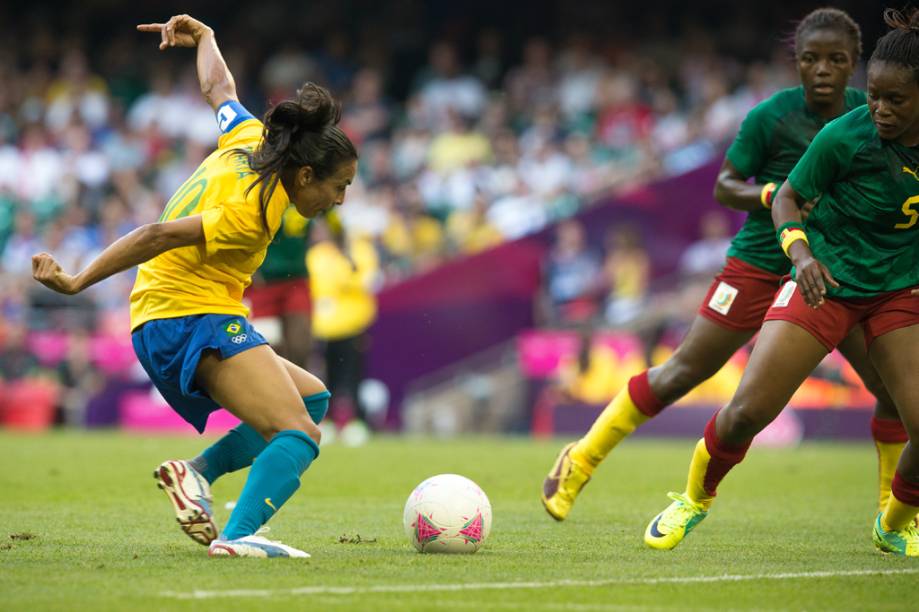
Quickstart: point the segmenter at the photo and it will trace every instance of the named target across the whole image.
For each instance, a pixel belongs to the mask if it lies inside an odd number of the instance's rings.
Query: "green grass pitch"
[[[919,586],[919,560],[883,557],[872,546],[869,527],[875,511],[876,459],[871,445],[808,444],[796,450],[753,449],[745,462],[726,479],[712,513],[676,551],[660,552],[645,548],[641,539],[645,523],[668,504],[667,491],[681,489],[693,442],[626,442],[596,473],[568,521],[558,525],[544,513],[537,496],[560,443],[524,439],[480,438],[451,441],[383,437],[362,448],[325,447],[294,498],[273,520],[270,536],[311,552],[311,560],[212,559],[177,528],[167,498],[156,488],[150,473],[162,459],[191,457],[208,441],[191,437],[146,437],[116,433],[75,433],[26,436],[0,435],[0,606],[3,610],[226,610],[302,609],[319,610],[527,610],[718,609],[916,609]],[[404,537],[400,516],[407,494],[424,478],[443,471],[464,474],[479,483],[491,498],[495,518],[491,536],[479,554],[455,557],[417,554]],[[226,476],[214,486],[218,522],[226,521],[225,503],[239,493],[246,472]]]

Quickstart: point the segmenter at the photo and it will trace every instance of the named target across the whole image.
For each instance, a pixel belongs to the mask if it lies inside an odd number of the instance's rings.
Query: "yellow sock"
[[[630,396],[627,385],[614,397],[594,423],[588,432],[570,451],[569,456],[589,473],[604,459],[614,447],[650,418],[636,407]]]
[[[913,522],[919,511],[919,507],[907,505],[899,500],[893,495],[889,495],[889,500],[881,518],[881,526],[886,531],[900,531]]]
[[[702,506],[705,510],[709,509],[713,501],[714,497],[708,494],[704,487],[704,481],[706,473],[711,457],[706,446],[705,439],[701,438],[696,444],[690,466],[687,480],[686,491],[686,495],[694,502]]]
[[[891,496],[891,485],[897,466],[900,456],[905,446],[905,442],[899,443],[886,443],[875,440],[878,457],[879,483],[879,507],[880,511],[884,511],[888,505],[888,501]]]

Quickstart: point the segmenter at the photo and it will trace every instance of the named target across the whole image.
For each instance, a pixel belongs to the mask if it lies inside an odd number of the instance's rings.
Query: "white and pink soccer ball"
[[[403,522],[406,535],[420,553],[474,553],[481,547],[490,532],[492,520],[491,505],[485,493],[477,484],[465,477],[453,474],[441,474],[427,479],[417,486],[409,496],[404,509]]]

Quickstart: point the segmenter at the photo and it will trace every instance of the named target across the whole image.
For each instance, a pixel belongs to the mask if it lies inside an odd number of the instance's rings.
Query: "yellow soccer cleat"
[[[882,514],[879,513],[874,524],[873,535],[873,539],[876,546],[881,552],[893,554],[899,556],[919,557],[919,531],[913,521],[903,529],[899,531],[885,531],[881,520]]]
[[[556,521],[563,521],[569,513],[578,494],[590,479],[590,474],[570,458],[570,452],[576,443],[570,443],[563,448],[552,469],[544,481],[541,499],[546,510]]]
[[[700,505],[692,501],[686,495],[671,492],[667,496],[674,501],[648,525],[644,537],[645,543],[650,547],[661,550],[670,550],[677,546],[693,528],[707,516],[707,511]]]

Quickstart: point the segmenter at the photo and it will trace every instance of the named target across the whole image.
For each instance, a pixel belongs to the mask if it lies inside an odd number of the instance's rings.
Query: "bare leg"
[[[680,399],[691,390],[712,376],[754,335],[755,331],[736,331],[721,326],[698,314],[690,329],[675,352],[665,363],[648,370],[648,378],[652,391],[662,404],[668,405]]]
[[[862,380],[868,390],[874,395],[877,400],[875,411],[875,418],[891,420],[900,418],[897,412],[896,406],[881,378],[868,356],[863,330],[860,325],[853,328],[849,334],[837,347],[840,352],[847,360]]]
[[[285,364],[268,345],[262,345],[222,360],[213,352],[203,356],[197,370],[197,381],[213,398],[265,438],[269,442],[255,460],[237,504],[224,530],[222,539],[230,541],[253,535],[293,494],[300,487],[300,477],[319,454],[320,431],[303,405],[303,399]],[[226,550],[226,545],[220,545],[217,549]]]
[[[297,430],[303,432],[318,444],[320,435],[319,430],[304,410],[302,397],[284,361],[267,345],[262,345],[222,360],[216,352],[209,352],[201,357],[197,371],[197,381],[215,401],[253,428],[268,441],[282,430]]]
[[[796,390],[827,354],[827,349],[815,338],[801,327],[785,321],[767,321],[763,326],[735,396],[725,408],[719,412],[716,423],[716,432],[719,439],[727,444],[738,445],[747,443],[782,411]]]

